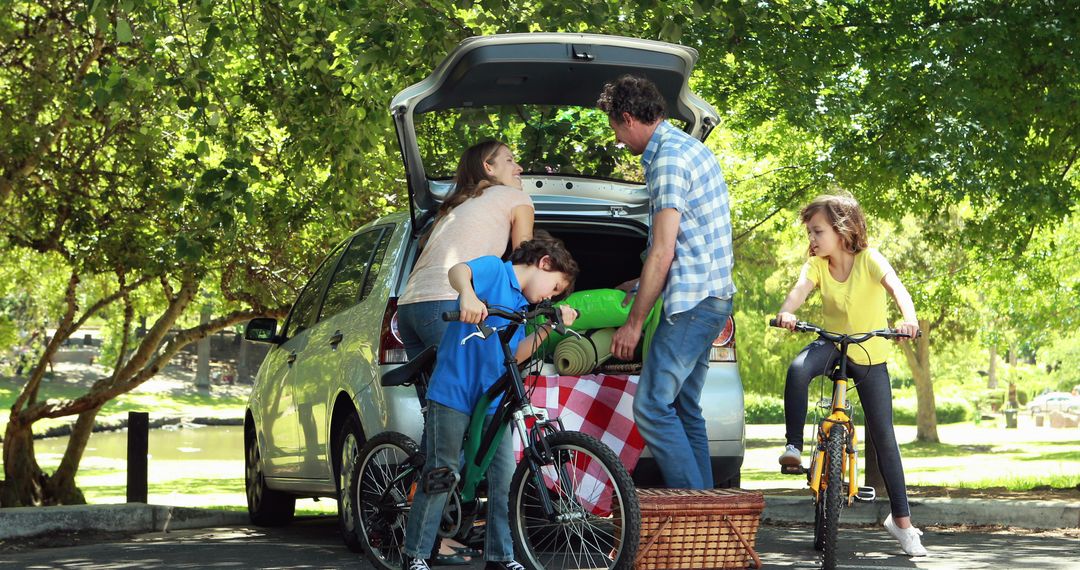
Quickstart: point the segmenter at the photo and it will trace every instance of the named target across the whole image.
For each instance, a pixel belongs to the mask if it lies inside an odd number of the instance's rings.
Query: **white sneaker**
[[[795,445],[788,444],[779,459],[779,463],[784,466],[801,466],[801,452]]]
[[[429,566],[425,560],[420,558],[413,558],[411,559],[406,559],[407,564],[405,566],[405,570],[430,570]]]
[[[916,557],[929,555],[926,548],[922,546],[920,536],[923,534],[922,531],[913,526],[906,528],[899,528],[894,522],[890,513],[884,521],[884,526],[887,530],[900,544],[904,552],[909,556]]]

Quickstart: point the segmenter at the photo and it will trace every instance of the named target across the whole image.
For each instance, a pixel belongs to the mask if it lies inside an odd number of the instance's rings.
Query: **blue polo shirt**
[[[476,326],[458,321],[450,323],[439,345],[436,364],[427,395],[428,399],[469,415],[482,395],[505,373],[504,357],[497,333],[485,339],[478,336],[468,339],[463,345],[462,340],[478,331]],[[522,292],[511,263],[494,256],[485,256],[466,262],[472,272],[472,283],[478,297],[490,307],[497,307],[504,310],[517,311],[527,306],[528,302]],[[520,326],[509,343],[512,354],[525,336],[525,326]],[[510,323],[506,319],[489,316],[484,322],[500,331]],[[489,407],[489,414],[495,411],[498,400]]]

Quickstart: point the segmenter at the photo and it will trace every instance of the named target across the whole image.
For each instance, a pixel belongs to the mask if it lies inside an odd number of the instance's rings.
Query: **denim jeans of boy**
[[[511,435],[512,431],[508,428],[499,444],[493,460],[487,471],[488,499],[484,559],[488,561],[513,561],[513,547],[509,522],[509,500],[510,484],[515,467]],[[425,432],[427,455],[423,473],[442,467],[449,467],[459,473],[464,439],[471,416],[434,402],[429,402]],[[437,532],[448,495],[444,493],[429,495],[423,491],[423,479],[416,491],[406,527],[405,554],[413,558],[427,558],[431,553],[437,536]],[[484,427],[492,421],[489,415]]]
[[[408,358],[412,359],[419,355],[426,348],[439,345],[449,323],[441,319],[442,312],[458,310],[458,300],[445,300],[403,304],[398,306],[398,331],[402,339]]]
[[[690,310],[662,319],[655,332],[639,381],[633,405],[635,423],[654,457],[669,488],[712,489],[713,479],[706,426],[700,403],[701,394],[708,369],[710,345],[719,335],[732,311],[732,301],[709,297]]]

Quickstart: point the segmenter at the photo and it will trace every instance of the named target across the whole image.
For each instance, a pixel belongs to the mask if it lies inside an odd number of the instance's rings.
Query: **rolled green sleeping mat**
[[[574,376],[588,373],[611,358],[610,347],[616,328],[595,329],[581,338],[571,337],[565,339],[557,345],[554,355],[554,361],[556,368],[560,375],[569,375]]]
[[[567,305],[577,310],[579,316],[570,328],[576,331],[615,327],[620,327],[625,323],[633,304],[621,305],[626,293],[616,289],[594,289],[575,292],[556,305]],[[647,349],[662,313],[662,297],[658,299],[647,316],[644,331],[643,351]],[[564,337],[553,332],[545,341],[539,350],[549,355]],[[532,332],[531,327],[528,332]]]

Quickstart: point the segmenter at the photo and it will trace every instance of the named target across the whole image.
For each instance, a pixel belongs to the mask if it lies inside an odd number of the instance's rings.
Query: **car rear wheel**
[[[294,517],[296,496],[268,488],[266,485],[260,448],[254,428],[250,426],[245,431],[245,486],[249,517],[252,523],[259,526],[283,526],[291,523]]]
[[[357,495],[350,486],[355,477],[354,472],[358,468],[359,452],[363,442],[362,428],[356,415],[351,415],[340,428],[335,438],[334,452],[339,459],[337,477],[339,525],[344,543],[350,551],[359,553],[364,551],[359,525],[357,520],[358,512],[354,505]]]

